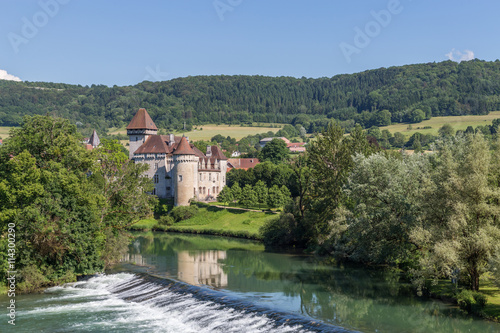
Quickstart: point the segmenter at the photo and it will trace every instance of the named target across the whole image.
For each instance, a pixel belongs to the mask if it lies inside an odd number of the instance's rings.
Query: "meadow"
[[[282,126],[281,124],[275,125],[280,127],[275,127],[265,126],[266,127],[257,126],[224,125],[223,125],[208,124],[196,126],[193,130],[184,132],[182,131],[177,131],[173,134],[180,136],[184,134],[186,136],[192,141],[197,141],[201,140],[208,141],[213,137],[220,134],[226,137],[229,136],[238,140],[249,135],[253,135],[262,133],[266,133],[269,131],[276,133]],[[109,130],[109,134],[126,134],[126,130],[124,126],[123,128],[113,128]]]
[[[0,127],[0,138],[4,139],[8,137],[9,137],[9,132],[12,127]]]
[[[193,218],[178,222],[171,226],[167,226],[159,225],[157,221],[153,219],[142,220],[132,226],[130,230],[159,230],[181,232],[207,234],[239,237],[243,238],[260,239],[259,229],[266,222],[272,219],[277,218],[276,214],[269,212],[257,212],[232,209],[226,209],[200,204],[199,205],[199,211]]]
[[[450,124],[454,130],[463,130],[465,131],[468,126],[476,127],[478,126],[491,125],[493,120],[500,117],[500,111],[493,111],[486,115],[475,115],[457,116],[437,117],[433,117],[429,120],[425,120],[419,123],[411,124],[412,129],[408,129],[409,123],[400,123],[392,125],[380,127],[381,130],[388,129],[391,133],[400,132],[405,135],[406,138],[410,137],[415,133],[438,135],[438,130],[445,124]],[[424,127],[432,127],[430,128],[423,129]]]

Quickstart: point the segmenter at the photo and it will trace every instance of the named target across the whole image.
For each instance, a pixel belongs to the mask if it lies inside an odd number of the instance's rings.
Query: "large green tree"
[[[120,235],[118,231],[134,220],[151,212],[151,200],[143,197],[151,185],[142,176],[138,167],[128,163],[126,156],[109,145],[92,152],[85,150],[75,126],[64,119],[46,116],[24,117],[23,127],[11,131],[11,136],[0,148],[0,229],[3,236],[9,225],[15,225],[16,239],[16,266],[21,276],[20,288],[29,290],[46,283],[60,282],[77,274],[86,274],[102,270],[110,257],[109,252],[114,248],[106,245]],[[7,239],[2,236],[2,243]]]
[[[282,163],[289,159],[289,151],[286,144],[282,139],[274,138],[264,146],[259,154],[259,158],[263,161],[269,161],[275,164]]]
[[[498,251],[500,244],[500,189],[499,185],[500,151],[498,144],[492,155],[489,145],[481,134],[470,134],[464,137],[456,137],[442,142],[438,147],[438,153],[433,155],[431,161],[434,166],[425,195],[425,211],[421,242],[428,250],[427,255],[422,261],[422,266],[425,271],[435,276],[448,275],[458,269],[467,277],[470,289],[479,290],[479,277],[486,271],[489,259]]]
[[[346,194],[349,198],[348,209],[339,209],[333,234],[333,248],[337,253],[354,261],[365,262],[398,264],[402,263],[414,265],[421,247],[413,238],[415,232],[421,228],[421,209],[420,205],[422,200],[424,179],[429,169],[429,164],[426,156],[418,155],[394,155],[382,153],[378,153],[366,157],[360,153],[354,157],[354,166],[350,174],[346,187]]]

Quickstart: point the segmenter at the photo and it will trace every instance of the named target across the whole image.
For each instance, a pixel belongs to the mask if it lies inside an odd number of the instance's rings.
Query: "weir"
[[[145,274],[136,274],[133,278],[116,285],[110,286],[109,291],[116,296],[129,302],[135,302],[162,309],[171,314],[177,314],[184,322],[198,326],[208,332],[341,332],[353,332],[340,327],[326,324],[316,320],[290,313],[277,311],[261,306],[256,305],[243,299],[215,290],[200,286],[195,286],[171,279],[160,278]]]

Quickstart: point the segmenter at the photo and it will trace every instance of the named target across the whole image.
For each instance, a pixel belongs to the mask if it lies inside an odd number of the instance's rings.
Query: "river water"
[[[348,267],[334,267],[317,263],[311,256],[266,252],[260,243],[229,238],[194,235],[158,233],[137,234],[121,264],[104,275],[64,286],[50,288],[41,294],[16,296],[16,326],[7,325],[7,310],[0,325],[0,332],[194,332],[347,332],[500,332],[500,324],[474,319],[460,313],[455,307],[416,296],[409,285],[402,282],[397,273]],[[6,305],[7,298],[3,297],[0,301]]]

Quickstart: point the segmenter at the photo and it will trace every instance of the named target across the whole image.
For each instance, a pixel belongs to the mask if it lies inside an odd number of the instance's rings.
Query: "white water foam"
[[[32,308],[20,312],[19,317],[27,323],[21,326],[28,329],[33,324],[33,331],[42,332],[115,332],[219,333],[242,332],[248,333],[266,332],[308,332],[300,326],[286,325],[277,326],[275,322],[264,314],[247,312],[212,302],[198,299],[189,293],[183,294],[169,291],[165,286],[143,280],[131,274],[122,273],[95,277],[85,281],[47,289],[45,298],[37,301]]]

